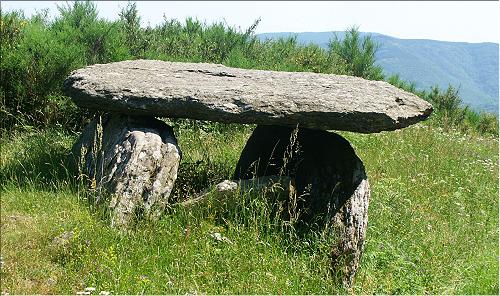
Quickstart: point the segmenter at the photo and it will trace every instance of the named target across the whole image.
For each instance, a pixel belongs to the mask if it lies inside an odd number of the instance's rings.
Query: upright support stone
[[[363,251],[368,220],[368,209],[370,194],[370,187],[363,168],[359,168],[354,174],[353,180],[359,181],[359,185],[351,196],[335,215],[332,221],[334,232],[338,238],[337,243],[332,246],[331,257],[332,271],[337,272],[345,288],[350,289],[354,282],[354,278],[360,263],[361,256]]]
[[[336,242],[332,247],[332,266],[335,274],[340,274],[342,282],[346,288],[351,288],[363,249],[368,218],[367,214],[370,191],[363,164],[347,140],[337,134],[325,131],[300,128],[296,129],[276,126],[257,126],[247,143],[239,159],[233,179],[245,179],[273,175],[288,175],[294,180],[298,198],[297,206],[301,212],[299,220],[309,222],[324,222],[331,223],[333,234],[336,238]]]
[[[152,220],[158,218],[165,208],[176,178],[181,155],[172,128],[163,122],[151,117],[136,117],[124,115],[113,114],[95,118],[85,129],[73,147],[72,152],[81,173],[88,176],[91,182],[91,187],[103,194],[98,194],[98,201],[107,203],[112,213],[112,225],[121,228],[126,228],[138,214]]]

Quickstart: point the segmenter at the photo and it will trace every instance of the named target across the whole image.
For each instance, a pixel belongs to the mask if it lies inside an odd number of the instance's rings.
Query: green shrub
[[[467,106],[463,106],[463,103],[459,95],[459,90],[451,85],[444,91],[437,86],[432,87],[429,92],[422,90],[417,90],[414,82],[408,82],[403,80],[397,75],[393,75],[386,79],[391,84],[406,91],[410,92],[430,102],[433,106],[434,110],[430,120],[431,124],[437,125],[446,129],[457,129],[466,133],[474,133],[498,135],[498,118],[493,114],[482,112],[478,113]]]
[[[428,99],[438,111],[444,113],[445,116],[450,117],[454,117],[455,114],[462,113],[461,107],[462,101],[458,94],[459,90],[450,85],[445,92],[441,92],[438,86],[432,87],[430,92],[428,95]]]
[[[129,50],[131,55],[135,57],[143,57],[146,50],[148,44],[141,31],[140,22],[140,16],[138,15],[138,11],[134,2],[128,2],[126,7],[122,9],[120,13],[119,12],[121,29],[125,34],[126,44]]]
[[[373,42],[370,36],[366,36],[362,40],[357,27],[352,27],[347,30],[343,39],[341,40],[336,36],[329,42],[329,51],[330,61],[335,67],[340,69],[340,74],[356,76],[374,80],[383,80],[382,68],[375,64],[375,54],[379,46]]]
[[[483,112],[485,113],[480,113],[479,117],[479,121],[476,126],[476,130],[480,133],[483,134],[493,134],[498,135],[499,129],[499,125],[498,118],[494,115],[489,113]]]
[[[388,82],[393,85],[404,90],[412,93],[417,94],[417,91],[415,82],[409,82],[402,80],[398,74],[395,74],[387,78],[387,83]]]
[[[21,20],[19,28],[4,28],[4,26],[16,26],[16,22],[8,22],[2,23],[2,31],[19,31],[17,36],[11,35],[11,40],[2,38],[2,42],[10,45],[0,49],[2,60],[0,71],[2,76],[1,89],[2,116],[0,125],[8,127],[23,123],[37,126],[45,126],[54,122],[48,120],[52,116],[46,113],[51,96],[61,92],[62,81],[69,73],[73,69],[81,66],[81,49],[74,44],[64,42],[54,36],[55,32],[48,29],[39,17],[35,16],[29,20]],[[16,17],[11,15],[6,18]]]
[[[76,1],[65,6],[59,6],[60,17],[56,19],[49,29],[57,33],[56,38],[67,44],[76,45],[84,52],[79,54],[83,61],[84,66],[97,63],[105,63],[132,58],[130,50],[126,45],[126,35],[123,31],[118,22],[111,22],[97,18],[96,5],[88,1],[82,2]]]

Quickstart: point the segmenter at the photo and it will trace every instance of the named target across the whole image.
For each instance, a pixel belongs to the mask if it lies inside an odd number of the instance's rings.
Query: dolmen
[[[107,192],[109,197],[104,201],[112,214],[112,225],[121,228],[127,227],[138,215],[150,219],[158,219],[169,202],[169,197],[175,182],[181,157],[181,151],[171,127],[156,117],[183,118],[257,125],[242,152],[233,176],[234,181],[286,175],[293,189],[296,206],[300,208],[302,221],[316,221],[319,217],[331,224],[335,238],[331,253],[333,270],[340,275],[345,288],[351,286],[359,263],[365,239],[370,189],[364,166],[347,140],[331,130],[371,133],[400,129],[425,119],[432,113],[432,106],[416,96],[382,81],[371,81],[351,76],[302,72],[285,72],[237,69],[217,64],[168,62],[152,60],[134,60],[105,64],[98,64],[74,71],[64,82],[64,91],[79,107],[107,112],[104,116],[95,118],[85,129],[72,149],[82,173],[89,177],[92,188]]]

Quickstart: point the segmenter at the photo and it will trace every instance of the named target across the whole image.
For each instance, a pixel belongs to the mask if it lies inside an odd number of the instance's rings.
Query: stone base
[[[136,216],[144,216],[149,219],[157,219],[164,210],[175,181],[181,156],[181,152],[177,144],[172,128],[163,122],[151,117],[136,117],[124,115],[113,114],[95,118],[84,130],[72,150],[80,174],[86,175],[91,182],[90,186],[98,192],[98,201],[107,203],[112,213],[112,225],[121,228],[125,228],[133,221]]]
[[[331,225],[336,241],[332,248],[332,265],[334,274],[341,276],[341,281],[346,288],[351,288],[363,249],[367,225],[367,214],[370,192],[367,178],[362,161],[356,156],[355,152],[347,140],[337,134],[325,131],[306,129],[297,129],[275,126],[257,126],[244,148],[237,165],[233,179],[247,179],[271,175],[290,176],[295,183],[296,197],[293,205],[299,220],[310,225],[325,222]]]

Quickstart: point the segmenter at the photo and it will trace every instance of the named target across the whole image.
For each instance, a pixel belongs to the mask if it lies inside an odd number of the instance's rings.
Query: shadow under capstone
[[[316,215],[323,215],[334,216],[351,196],[362,180],[366,178],[363,164],[357,156],[348,141],[338,134],[321,130],[275,126],[266,126],[258,125],[252,134],[242,152],[232,179],[249,179],[257,177],[277,175],[283,175],[291,177],[295,183],[295,187],[299,200],[297,205],[303,212],[301,221],[310,222]]]
[[[364,166],[347,140],[335,133],[321,130],[275,126],[267,126],[259,125],[252,134],[242,152],[232,179],[249,179],[274,175],[290,177],[295,188],[296,201],[289,197],[288,206],[296,207],[295,213],[299,213],[298,218],[298,233],[313,230],[317,227],[330,226],[336,238],[331,250],[332,264],[332,272],[347,289],[352,286],[363,250],[368,218],[367,214],[370,191]]]

